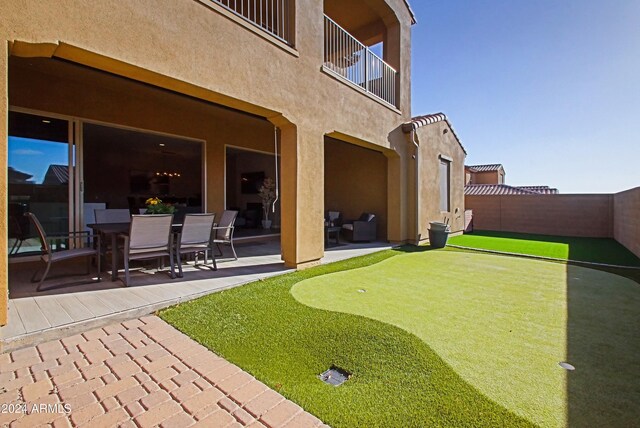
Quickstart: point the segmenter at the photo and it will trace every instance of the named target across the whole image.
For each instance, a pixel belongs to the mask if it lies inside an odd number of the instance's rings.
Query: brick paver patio
[[[25,427],[47,426],[136,427],[185,427],[194,425],[209,427],[314,427],[322,425],[321,421],[226,360],[216,355],[156,317],[148,316],[0,355],[0,426]]]

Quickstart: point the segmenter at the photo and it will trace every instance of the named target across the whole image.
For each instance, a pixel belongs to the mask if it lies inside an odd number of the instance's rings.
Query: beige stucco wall
[[[410,89],[411,19],[403,0],[385,0],[399,21],[387,34],[388,59],[399,71],[399,112],[371,99],[321,70],[323,58],[323,4],[317,0],[297,0],[295,9],[296,33],[294,49],[283,47],[221,13],[219,8],[205,6],[203,2],[188,0],[101,1],[71,0],[64,3],[15,0],[6,0],[0,18],[0,39],[10,43],[12,55],[26,57],[55,57],[265,117],[280,128],[282,152],[282,249],[286,265],[299,267],[317,262],[323,255],[322,224],[324,206],[323,147],[325,134],[338,133],[389,151],[388,174],[389,206],[395,207],[389,218],[388,236],[394,242],[409,239],[406,180],[407,144],[398,127],[410,118]],[[260,122],[248,127],[231,125],[207,108],[194,107],[184,98],[167,98],[169,94],[140,95],[139,90],[98,90],[102,79],[95,76],[85,82],[74,75],[70,82],[59,83],[60,76],[33,82],[15,82],[24,90],[11,93],[11,104],[68,114],[213,141],[239,139],[248,144],[264,140],[252,134],[269,135],[272,131],[271,124]],[[211,168],[207,173],[208,210],[222,210],[223,171]],[[207,145],[207,165],[220,165],[225,153],[221,144]],[[7,91],[4,84],[0,89],[1,112],[6,121]],[[0,212],[0,233],[6,235],[6,206]],[[7,52],[1,52],[0,75],[7,75]],[[6,135],[0,135],[2,152],[6,153]],[[6,172],[6,159],[0,158],[0,167]],[[12,73],[9,84],[18,79],[17,73]]]
[[[7,43],[0,43],[0,146],[2,149],[0,151],[0,200],[2,203],[0,206],[0,233],[4,243],[0,245],[0,325],[7,324],[8,276],[8,264],[6,239],[7,233],[7,203],[8,199],[7,188],[7,157],[8,153],[6,143],[8,138],[7,127],[7,119],[8,93],[7,84],[8,70],[7,63],[8,59],[7,54]]]
[[[364,212],[376,213],[377,225],[377,238],[385,241],[387,237],[387,159],[382,153],[362,148],[343,142],[327,138],[325,145],[325,171],[324,175],[325,185],[324,199],[325,203],[325,210],[340,211],[345,221],[357,219]]]
[[[421,240],[428,239],[429,221],[444,221],[448,218],[452,233],[456,233],[464,230],[464,185],[465,175],[464,164],[466,155],[447,123],[442,121],[419,128],[416,132],[420,148],[419,155],[419,172],[420,176],[419,201],[419,219],[418,228]],[[451,175],[450,190],[451,194],[450,211],[446,212],[440,211],[439,163],[441,155],[451,160]]]
[[[14,43],[14,53],[22,55],[49,54],[265,116],[281,116],[296,126],[296,139],[302,140],[306,132],[319,133],[304,140],[316,142],[312,145],[298,144],[297,155],[310,148],[312,153],[300,157],[311,160],[308,165],[298,158],[296,167],[301,171],[314,163],[322,143],[322,134],[340,132],[368,142],[386,147],[392,147],[392,131],[410,117],[410,16],[402,0],[388,0],[389,5],[397,16],[400,24],[389,37],[389,46],[395,38],[401,49],[395,52],[393,62],[399,63],[401,115],[372,100],[320,70],[323,56],[323,10],[321,1],[301,0],[296,2],[296,35],[295,54],[267,41],[230,19],[198,2],[172,0],[128,2],[114,1],[94,2],[72,1],[64,8],[39,2],[11,0],[3,4],[3,16],[0,22],[0,36],[7,40],[34,43],[50,43],[37,52],[22,43]],[[312,203],[320,196],[313,190],[310,194],[298,195],[297,207]],[[317,189],[317,185],[301,184],[295,190]],[[298,174],[297,180],[308,181],[303,174]],[[87,30],[86,23],[91,23],[91,31]],[[318,246],[316,258],[322,255]],[[303,208],[308,213],[315,211]]]
[[[614,212],[614,220],[613,233],[616,240],[626,247],[640,258],[640,186],[626,191],[618,193],[613,196]]]
[[[289,53],[199,2],[190,0],[143,0],[135,2],[112,0],[99,2],[71,1],[63,8],[54,3],[8,0],[3,3],[3,16],[0,22],[0,35],[5,40],[60,44],[52,47],[54,55],[134,78],[196,95],[223,104],[263,114],[281,114],[298,126],[314,123],[327,132],[337,130],[377,144],[389,146],[386,135],[410,115],[410,17],[402,0],[388,0],[401,23],[400,107],[404,114],[399,115],[376,102],[363,98],[362,94],[320,71],[323,59],[323,4],[316,0],[296,0],[296,55]]]

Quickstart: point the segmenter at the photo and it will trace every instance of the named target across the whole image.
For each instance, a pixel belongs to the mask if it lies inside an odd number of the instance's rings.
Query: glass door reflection
[[[74,156],[73,144],[69,144],[70,134],[69,121],[42,116],[11,111],[9,115],[8,159],[8,205],[9,225],[8,248],[11,256],[40,253],[40,243],[36,236],[36,232],[23,213],[30,211],[34,213],[42,224],[47,234],[54,235],[64,234],[69,231],[70,217],[70,193],[74,189],[70,182],[70,174]]]

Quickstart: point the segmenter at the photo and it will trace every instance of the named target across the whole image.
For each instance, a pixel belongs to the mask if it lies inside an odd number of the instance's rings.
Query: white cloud
[[[29,149],[18,149],[12,151],[12,154],[17,155],[32,156],[43,155],[44,153],[40,151]]]

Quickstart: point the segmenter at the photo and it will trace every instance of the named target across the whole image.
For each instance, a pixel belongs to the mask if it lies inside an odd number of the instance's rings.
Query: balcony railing
[[[385,62],[368,48],[357,40],[333,20],[325,15],[324,20],[324,63],[325,67],[396,108],[396,70]]]
[[[287,44],[292,44],[293,41],[291,35],[292,29],[290,23],[290,0],[209,0],[220,5],[249,22],[264,30]]]

